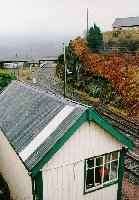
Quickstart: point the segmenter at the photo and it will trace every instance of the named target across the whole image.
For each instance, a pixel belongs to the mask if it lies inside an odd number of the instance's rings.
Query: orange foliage
[[[108,79],[112,83],[114,87],[117,91],[123,98],[124,101],[126,105],[134,105],[139,99],[139,89],[138,85],[139,75],[139,57],[138,55],[132,56],[128,54],[124,55],[111,54],[109,55],[104,55],[93,53],[87,48],[87,44],[85,40],[79,37],[78,38],[70,42],[70,46],[74,54],[78,57],[79,57],[80,62],[83,64],[85,73],[87,74],[91,74],[96,73]]]

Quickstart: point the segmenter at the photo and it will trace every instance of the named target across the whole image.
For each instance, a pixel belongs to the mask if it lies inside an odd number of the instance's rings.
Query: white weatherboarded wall
[[[32,185],[30,176],[29,176],[27,171],[22,163],[16,154],[1,131],[0,132],[0,172],[3,176],[7,183],[8,183],[13,200],[31,200],[33,199],[32,194]]]
[[[43,192],[44,200],[109,200],[107,199],[113,200],[117,200],[117,188],[118,188],[117,184],[92,192],[88,194],[83,195],[84,185],[84,159],[94,156],[99,155],[121,149],[122,145],[118,142],[115,139],[94,123],[85,122],[76,132],[64,145],[42,169],[43,179]]]

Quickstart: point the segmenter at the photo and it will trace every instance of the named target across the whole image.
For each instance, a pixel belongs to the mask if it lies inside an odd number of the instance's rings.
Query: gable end
[[[99,125],[102,128],[106,131],[117,140],[125,146],[129,148],[130,149],[132,149],[134,146],[133,142],[126,136],[117,130],[118,129],[113,128],[111,124],[106,121],[108,120],[103,119],[95,110],[88,108],[90,109],[87,109],[73,125],[73,126],[69,128],[67,132],[65,133],[63,137],[58,140],[49,151],[43,158],[32,170],[32,176],[36,176],[36,175],[42,168],[52,157],[65,143],[75,132],[84,122],[88,121],[92,121]]]

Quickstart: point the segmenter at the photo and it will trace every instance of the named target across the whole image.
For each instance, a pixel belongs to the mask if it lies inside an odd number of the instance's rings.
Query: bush
[[[62,54],[58,56],[57,64],[64,65],[64,54]]]
[[[5,74],[1,73],[0,76],[0,90],[1,90],[9,84],[12,80],[16,80],[16,77],[13,75]]]
[[[56,67],[56,73],[57,77],[63,80],[64,78],[64,65],[60,64],[57,64]]]
[[[89,94],[91,96],[96,97],[94,98],[99,98],[102,102],[107,103],[108,103],[114,98],[115,92],[110,82],[102,77],[98,76],[94,77],[93,76],[92,81],[91,79],[88,85],[87,83],[86,90]]]

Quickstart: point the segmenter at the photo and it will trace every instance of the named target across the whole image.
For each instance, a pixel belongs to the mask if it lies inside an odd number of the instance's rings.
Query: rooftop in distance
[[[139,26],[139,16],[135,17],[131,17],[125,18],[116,18],[112,26],[114,27],[112,28],[125,27],[130,27]]]

